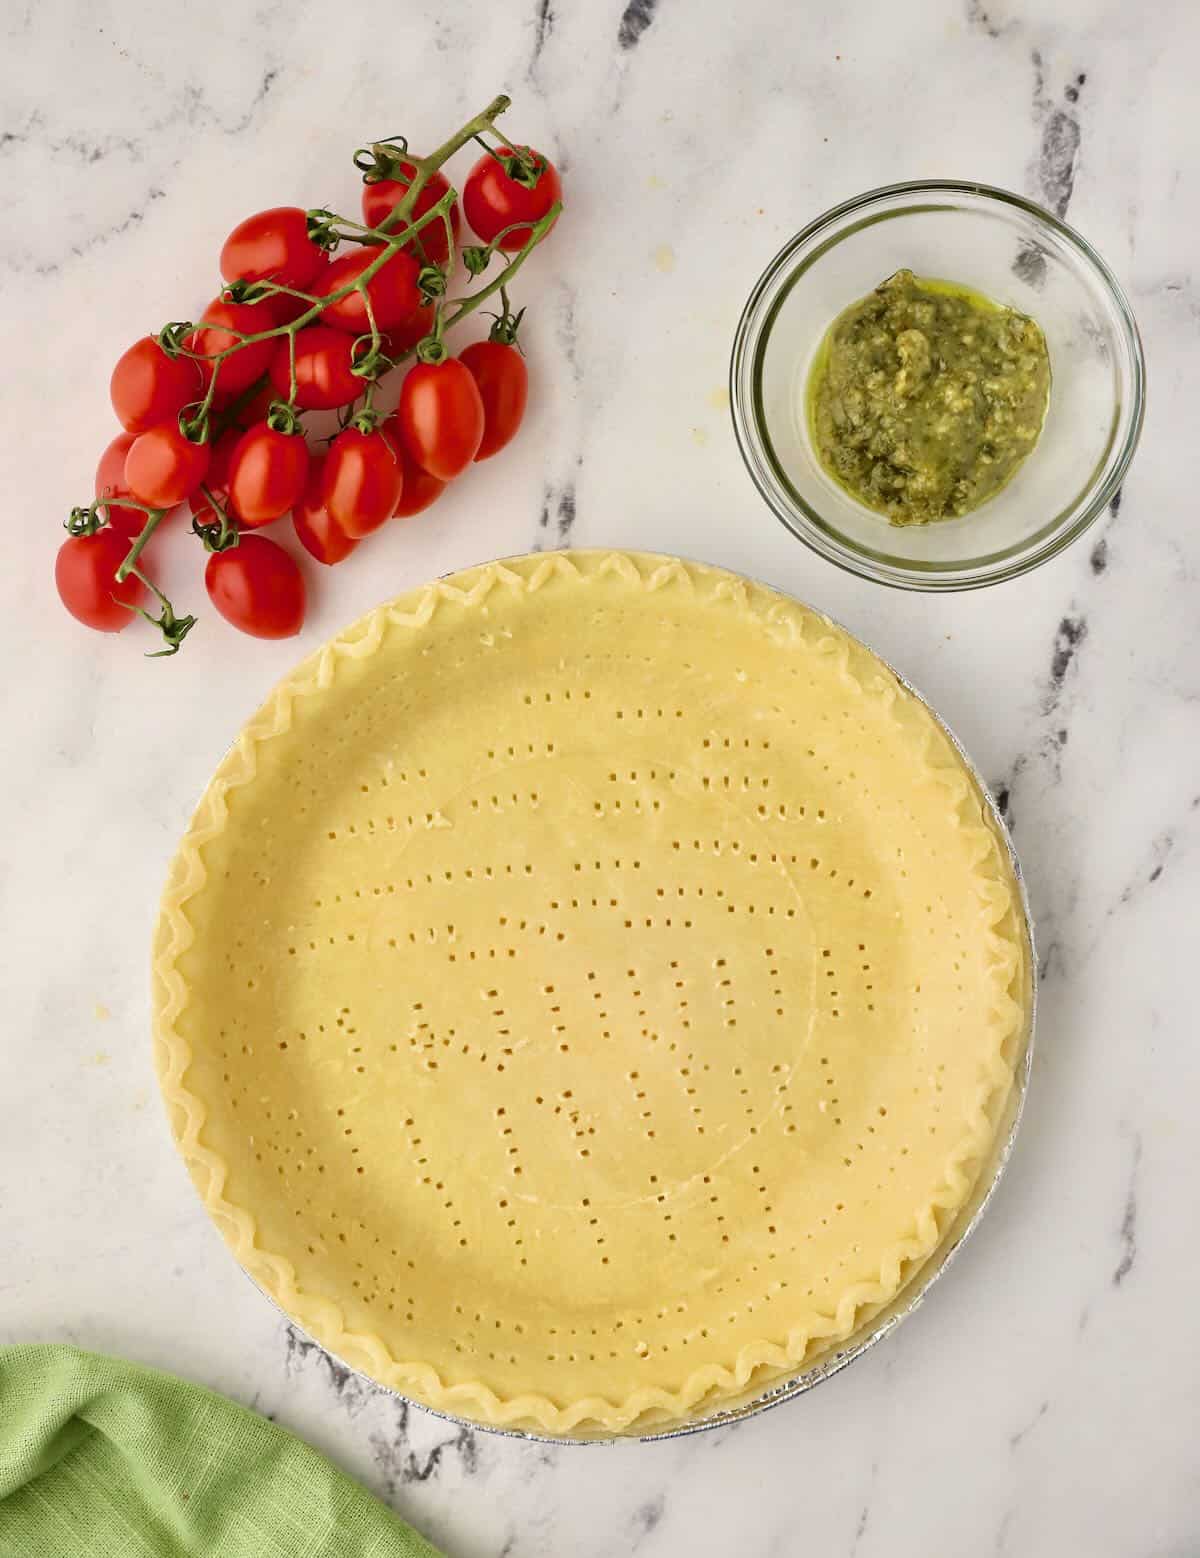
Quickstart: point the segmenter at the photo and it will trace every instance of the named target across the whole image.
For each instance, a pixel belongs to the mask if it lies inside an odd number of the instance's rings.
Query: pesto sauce
[[[807,411],[814,449],[829,474],[856,499],[898,525],[922,524],[965,515],[997,495],[1038,443],[1048,403],[1051,375],[1044,334],[1032,319],[955,283],[916,277],[903,269],[837,316],[821,344],[808,382]]]

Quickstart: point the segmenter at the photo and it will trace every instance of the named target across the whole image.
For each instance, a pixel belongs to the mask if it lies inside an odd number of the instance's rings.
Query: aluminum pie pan
[[[436,1409],[372,1378],[317,1340],[247,1273],[249,1279],[305,1343],[369,1386],[417,1410],[462,1429],[541,1444],[586,1446],[660,1442],[729,1426],[756,1416],[807,1393],[864,1355],[914,1313],[983,1219],[1013,1151],[1031,1075],[1036,1025],[1037,973],[1035,934],[1026,880],[1009,830],[989,787],[953,730],[915,687],[869,644],[831,617],[779,587],[727,568],[674,554],[642,552],[638,555],[666,564],[680,562],[702,568],[714,568],[786,598],[829,621],[879,660],[908,694],[923,707],[946,736],[977,789],[1016,882],[1025,945],[1027,1017],[1013,1061],[1013,1080],[986,1162],[982,1164],[971,1193],[938,1244],[891,1302],[873,1313],[854,1333],[793,1374],[747,1390],[743,1396],[678,1422],[621,1433],[558,1435],[487,1423]],[[492,562],[500,565],[529,554],[509,554]],[[439,577],[448,578],[467,570],[454,569]]]

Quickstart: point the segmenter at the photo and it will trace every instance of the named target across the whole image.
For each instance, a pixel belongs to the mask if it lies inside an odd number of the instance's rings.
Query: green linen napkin
[[[438,1558],[436,1550],[309,1446],[262,1418],[205,1389],[165,1374],[57,1344],[0,1347],[0,1554],[5,1558],[380,1558]]]

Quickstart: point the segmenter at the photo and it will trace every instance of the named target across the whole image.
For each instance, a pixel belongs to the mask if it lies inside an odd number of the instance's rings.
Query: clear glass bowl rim
[[[827,209],[786,242],[757,279],[739,319],[730,360],[729,393],[735,435],[742,458],[760,494],[790,532],[823,557],[853,574],[897,588],[921,591],[958,591],[982,587],[1020,576],[1052,558],[1081,536],[1107,507],[1120,488],[1137,447],[1145,417],[1145,359],[1140,333],[1124,290],[1097,250],[1077,231],[1046,208],[1012,191],[972,180],[921,179],[876,187]],[[1017,209],[1035,224],[1051,229],[1095,272],[1113,303],[1131,370],[1124,434],[1114,460],[1105,462],[1107,474],[1088,494],[1071,521],[1050,533],[1041,543],[1010,560],[1001,559],[996,566],[940,573],[874,559],[834,532],[800,495],[782,488],[767,452],[769,441],[756,410],[756,368],[784,282],[822,235],[868,207],[913,196],[978,197]],[[852,226],[819,249],[822,254],[859,228]]]

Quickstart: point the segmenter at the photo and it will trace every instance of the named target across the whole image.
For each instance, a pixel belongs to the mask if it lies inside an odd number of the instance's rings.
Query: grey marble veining
[[[57,1337],[176,1369],[248,1403],[308,1437],[460,1558],[600,1558],[626,1553],[924,1558],[925,1554],[1181,1558],[1200,1551],[1200,1372],[1186,1326],[1200,1293],[1200,1161],[1192,1102],[1200,1090],[1193,952],[1200,875],[1200,445],[1195,428],[1200,299],[1193,262],[1200,221],[1194,71],[1200,25],[1186,0],[1138,8],[1112,0],[967,0],[896,7],[666,0],[501,0],[488,8],[423,1],[389,9],[315,4],[11,4],[0,8],[1,317],[7,354],[0,461],[8,540],[0,630],[5,651],[1,887],[5,1080],[0,1156],[0,1337]],[[1043,986],[1039,1053],[1018,1150],[982,1230],[926,1304],[896,1335],[819,1391],[735,1429],[647,1447],[562,1449],[468,1433],[375,1390],[306,1343],[235,1269],[169,1144],[149,1061],[145,956],[166,861],[198,792],[239,724],[294,659],[382,597],[476,559],[571,542],[678,550],[776,582],[838,617],[896,664],[943,713],[993,784],[1021,850],[1040,931]],[[92,638],[63,620],[48,585],[60,514],[88,495],[95,458],[113,432],[105,387],[111,362],[137,333],[195,313],[214,292],[220,238],[242,214],[274,202],[354,204],[353,147],[400,129],[427,146],[502,88],[515,98],[506,128],[557,156],[569,212],[519,282],[534,394],[522,438],[414,522],[389,528],[320,586],[301,642],[274,646],[239,638],[209,614],[175,663],[141,661],[134,637]],[[943,174],[1022,188],[1081,228],[1125,281],[1147,342],[1151,409],[1142,448],[1120,496],[1086,539],[1026,580],[960,598],[901,596],[833,571],[791,540],[756,498],[736,456],[724,390],[731,333],[751,282],[787,236],[835,200],[894,179]],[[196,554],[181,533],[162,548],[162,572],[179,605],[204,605]]]

